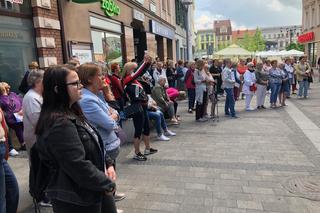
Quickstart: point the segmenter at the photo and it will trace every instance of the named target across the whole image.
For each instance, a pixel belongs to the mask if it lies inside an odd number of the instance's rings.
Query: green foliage
[[[303,53],[305,48],[304,45],[297,43],[291,43],[290,45],[286,47],[287,52],[288,51],[294,49],[299,51],[303,51]]]
[[[251,52],[261,51],[265,50],[265,41],[262,34],[261,30],[258,28],[257,27],[255,34],[252,36],[251,36],[247,33],[244,34],[244,38],[240,40],[237,41],[237,44],[243,48]]]

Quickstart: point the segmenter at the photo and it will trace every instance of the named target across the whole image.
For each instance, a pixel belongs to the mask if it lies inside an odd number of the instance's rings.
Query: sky
[[[195,25],[196,29],[206,29],[213,28],[213,24],[214,20],[230,19],[232,23],[232,30],[254,29],[257,27],[270,27],[274,26],[297,25],[301,25],[302,21],[302,0],[195,0]]]

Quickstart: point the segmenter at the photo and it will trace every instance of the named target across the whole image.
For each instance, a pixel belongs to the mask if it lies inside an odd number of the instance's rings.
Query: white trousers
[[[267,87],[264,85],[257,84],[257,89],[256,93],[257,99],[257,106],[261,106],[264,105],[265,101],[266,94],[267,90]]]
[[[247,94],[246,93],[245,98],[246,109],[250,109],[250,104],[254,94]]]

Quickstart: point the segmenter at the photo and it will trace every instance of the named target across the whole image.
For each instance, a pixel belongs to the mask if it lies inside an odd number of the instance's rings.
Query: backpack
[[[42,201],[45,196],[45,191],[49,183],[50,179],[50,168],[40,159],[39,154],[37,147],[37,143],[32,146],[32,147],[30,151],[30,162],[29,183],[29,192],[33,199],[35,210],[36,213],[41,211],[40,210],[38,204],[41,200]]]

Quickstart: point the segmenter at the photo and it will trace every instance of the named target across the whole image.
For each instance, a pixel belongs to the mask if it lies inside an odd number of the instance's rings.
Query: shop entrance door
[[[146,34],[145,32],[140,30],[141,29],[133,29],[134,39],[135,58],[136,59],[138,63],[139,62],[143,61],[144,55],[144,51],[147,50]]]

